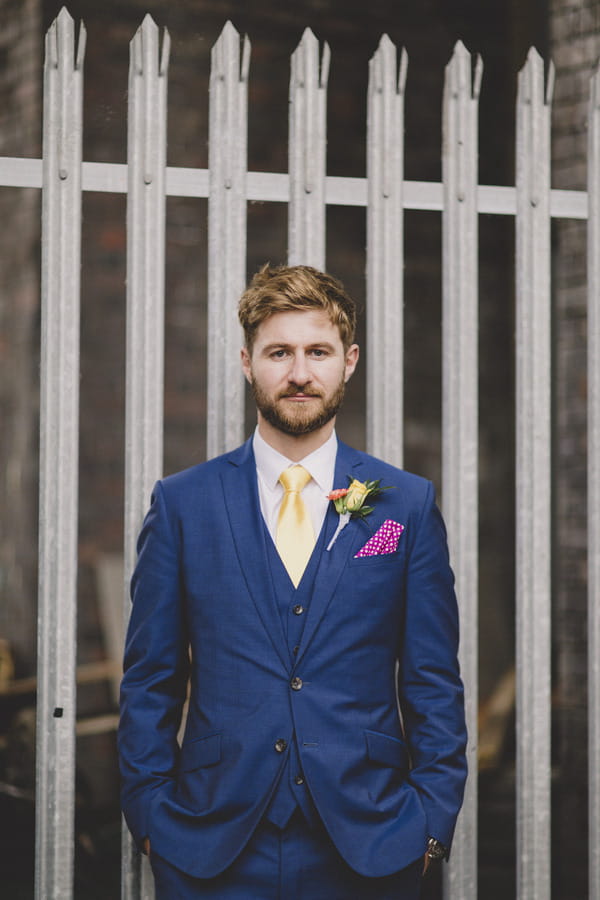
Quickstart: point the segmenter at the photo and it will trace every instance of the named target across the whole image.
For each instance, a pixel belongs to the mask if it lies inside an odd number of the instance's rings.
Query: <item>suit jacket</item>
[[[266,534],[261,517],[252,444],[250,440],[239,449],[158,482],[138,542],[138,562],[132,580],[132,611],[126,642],[119,739],[125,818],[138,845],[149,835],[153,849],[177,867],[197,877],[215,877],[235,859],[266,810],[295,738],[306,783],[323,823],[342,856],[360,874],[375,877],[394,873],[424,854],[428,834],[449,847],[466,780],[463,692],[457,660],[457,611],[444,527],[430,483],[339,443],[334,486],[347,486],[347,476],[393,486],[374,500],[374,510],[366,519],[351,519],[330,549],[322,552],[299,649],[295,657],[289,651],[266,562]],[[395,552],[386,555],[355,557],[361,547],[387,518],[405,526]],[[181,749],[176,740],[189,677],[191,683],[187,721]],[[327,544],[339,520],[332,503],[324,524]],[[291,689],[292,678],[301,678],[301,690]]]

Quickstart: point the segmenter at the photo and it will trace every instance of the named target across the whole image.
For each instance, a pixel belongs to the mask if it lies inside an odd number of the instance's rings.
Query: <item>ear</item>
[[[252,382],[251,361],[250,355],[247,348],[245,346],[241,348],[241,354],[240,352],[242,370],[245,377],[250,384]]]
[[[345,364],[344,381],[347,382],[355,371],[359,357],[359,347],[357,344],[353,344],[347,349],[345,356]]]

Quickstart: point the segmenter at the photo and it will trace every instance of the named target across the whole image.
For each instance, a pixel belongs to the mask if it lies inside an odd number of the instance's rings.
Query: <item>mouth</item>
[[[320,395],[316,394],[311,394],[303,392],[296,392],[292,394],[286,394],[282,395],[280,399],[287,400],[294,402],[304,402],[315,399],[318,399]]]

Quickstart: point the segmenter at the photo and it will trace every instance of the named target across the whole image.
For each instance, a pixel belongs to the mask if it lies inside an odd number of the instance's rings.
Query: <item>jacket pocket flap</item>
[[[367,747],[367,752],[369,759],[392,767],[408,769],[409,764],[408,752],[404,741],[382,733],[365,730],[365,735]]]
[[[221,733],[216,733],[199,739],[194,740],[184,744],[181,749],[180,762],[180,770],[183,772],[189,772],[199,768],[213,765],[219,762],[221,757]]]

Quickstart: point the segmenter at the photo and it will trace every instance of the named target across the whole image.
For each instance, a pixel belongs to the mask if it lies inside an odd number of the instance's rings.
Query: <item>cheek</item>
[[[277,389],[280,385],[282,380],[282,373],[278,371],[268,370],[262,369],[260,368],[252,370],[251,375],[257,387],[263,392],[270,393]]]

